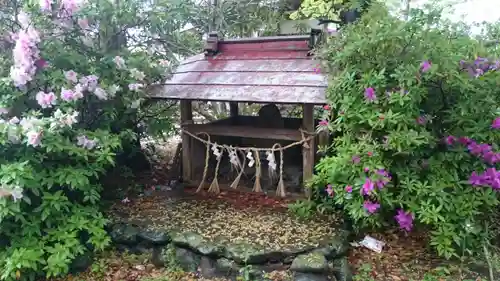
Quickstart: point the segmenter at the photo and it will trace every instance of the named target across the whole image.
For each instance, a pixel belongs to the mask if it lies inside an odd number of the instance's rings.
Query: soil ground
[[[261,246],[266,249],[281,250],[301,249],[318,246],[321,241],[327,241],[334,237],[336,227],[341,221],[334,216],[318,216],[313,219],[301,220],[286,211],[286,201],[271,198],[264,195],[243,193],[236,191],[226,191],[216,195],[205,192],[195,193],[194,188],[185,188],[181,195],[176,191],[156,191],[146,197],[134,199],[127,203],[118,202],[114,204],[110,211],[111,216],[119,221],[127,221],[153,229],[162,229],[190,231],[200,234],[210,241],[244,242]]]

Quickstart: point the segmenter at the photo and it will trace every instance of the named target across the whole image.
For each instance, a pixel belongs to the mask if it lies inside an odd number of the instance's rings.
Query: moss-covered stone
[[[298,272],[309,273],[322,273],[328,271],[328,262],[324,255],[318,252],[312,252],[310,253],[297,256],[293,261],[291,267],[290,265],[290,270]]]
[[[171,238],[168,232],[167,231],[155,230],[143,230],[145,231],[140,231],[138,235],[138,238],[143,240],[154,245],[164,245],[168,244],[171,240]]]
[[[188,248],[200,254],[208,256],[219,257],[223,255],[224,249],[223,247],[219,245],[214,242],[207,241],[205,238],[198,234],[193,232],[179,232],[175,231],[170,234],[171,235],[172,243],[178,246]]]
[[[137,243],[138,243],[138,238],[139,230],[136,226],[122,223],[119,223],[112,226],[111,227],[109,234],[113,242],[118,244],[133,245]]]
[[[347,239],[348,238],[342,235],[339,235],[334,237],[323,246],[322,246],[315,250],[315,251],[320,253],[324,255],[328,260],[332,260],[346,255],[348,252],[349,248],[349,244]]]
[[[337,280],[338,281],[352,281],[353,279],[353,275],[347,257],[342,257],[333,261],[333,273]]]
[[[175,250],[175,258],[179,265],[184,271],[189,272],[197,272],[201,262],[201,256],[187,249],[176,247]]]
[[[261,248],[255,245],[252,245],[248,243],[239,242],[241,243],[231,243],[226,246],[225,252],[227,258],[232,260],[240,264],[258,264],[265,263],[267,260],[266,252]]]

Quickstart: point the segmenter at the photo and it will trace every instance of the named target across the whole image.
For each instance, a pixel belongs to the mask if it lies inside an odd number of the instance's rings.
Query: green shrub
[[[21,13],[17,20],[21,25],[15,38],[10,77],[0,80],[0,110],[1,114],[0,131],[0,280],[34,280],[41,274],[50,277],[67,273],[71,262],[78,256],[90,251],[102,250],[110,241],[104,228],[107,221],[99,210],[100,190],[99,178],[105,170],[115,164],[115,156],[124,142],[131,142],[135,136],[129,123],[137,119],[144,87],[162,78],[162,68],[150,64],[145,53],[138,52],[131,54],[127,51],[111,55],[110,51],[91,47],[88,42],[97,40],[90,30],[99,31],[92,23],[88,28],[84,16],[99,14],[90,7],[79,7],[75,12],[70,4],[64,12],[58,4],[52,4],[53,13],[40,12],[39,6],[25,8],[29,13]]]
[[[328,189],[334,203],[342,206],[357,227],[385,226],[397,221],[402,229],[410,231],[415,223],[431,228],[431,244],[441,256],[451,257],[476,249],[487,238],[483,231],[483,220],[498,204],[497,192],[500,188],[500,174],[497,170],[500,157],[498,150],[500,120],[498,106],[500,99],[498,84],[500,80],[499,63],[476,41],[467,36],[467,31],[439,20],[439,12],[414,11],[408,22],[389,16],[383,7],[376,5],[359,23],[346,28],[328,42],[319,55],[324,62],[323,70],[330,74],[328,98],[331,111],[325,110],[321,128],[336,134],[328,155],[319,161],[313,184],[317,190]]]

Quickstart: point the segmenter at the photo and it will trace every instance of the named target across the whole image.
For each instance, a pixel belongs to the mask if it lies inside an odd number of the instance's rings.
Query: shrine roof
[[[210,101],[220,101],[295,104],[299,103],[314,104],[325,104],[327,83],[326,78],[316,70],[318,63],[310,56],[309,35],[262,37],[255,38],[222,40],[217,38],[207,39],[206,53],[193,56],[181,62],[174,72],[170,80],[163,84],[155,86],[150,92],[150,98]]]

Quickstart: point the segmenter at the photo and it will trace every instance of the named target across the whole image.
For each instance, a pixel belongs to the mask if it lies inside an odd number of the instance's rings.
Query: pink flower
[[[358,155],[354,155],[353,157],[352,155],[352,161],[355,165],[356,164],[360,163],[360,157]]]
[[[37,101],[39,105],[43,108],[50,108],[54,105],[56,104],[56,99],[57,99],[54,93],[53,92],[47,93],[41,91],[37,93],[36,98]]]
[[[60,5],[61,7],[61,15],[64,16],[71,16],[80,9],[80,1],[74,0],[62,0]]]
[[[75,92],[69,89],[65,89],[63,88],[61,92],[61,98],[65,101],[71,101],[76,100],[76,97]]]
[[[67,80],[71,82],[76,83],[78,82],[77,73],[75,71],[71,70],[67,71],[66,72],[65,70],[64,75]]]
[[[363,206],[366,211],[371,214],[375,213],[380,207],[380,204],[375,202],[373,202],[366,200],[368,201],[364,201]]]
[[[353,188],[351,188],[353,187],[349,185],[345,187],[345,191],[348,193],[352,193]]]
[[[376,99],[376,97],[375,90],[371,87],[365,89],[365,99],[368,101],[375,101]]]
[[[492,129],[500,129],[500,117],[498,117],[494,119],[491,126]]]
[[[41,141],[43,133],[42,131],[31,131],[27,133],[27,141],[28,145],[30,145],[34,147],[37,147],[41,145]]]
[[[363,172],[368,172],[371,170],[367,167],[366,166],[363,170],[365,171]]]
[[[431,62],[426,60],[421,63],[420,68],[421,72],[425,73],[425,72],[429,71],[432,65]]]
[[[325,127],[328,126],[328,121],[326,120],[322,120],[319,122],[319,126]]]
[[[324,105],[323,108],[324,110],[328,111],[332,108],[328,105]]]

